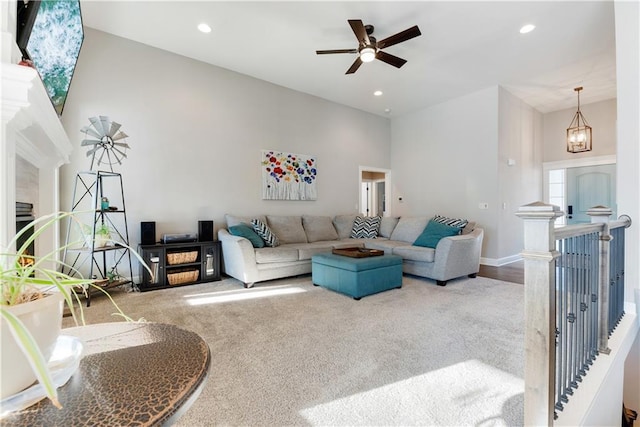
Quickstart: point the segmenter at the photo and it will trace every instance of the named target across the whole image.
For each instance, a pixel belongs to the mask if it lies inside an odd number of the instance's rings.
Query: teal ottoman
[[[362,258],[355,258],[327,253],[323,253],[312,256],[312,281],[315,286],[321,286],[350,296],[357,300],[365,296],[402,286],[402,257],[394,255],[387,255]]]

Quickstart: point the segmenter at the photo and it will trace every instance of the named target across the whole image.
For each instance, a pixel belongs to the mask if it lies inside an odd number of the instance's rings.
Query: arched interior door
[[[599,205],[611,208],[613,212],[612,218],[617,218],[616,211],[616,186],[615,165],[600,165],[596,166],[591,166],[566,169],[567,197],[567,206],[566,210],[567,218],[567,224],[586,223],[591,221],[590,217],[587,215],[587,211],[591,208]]]

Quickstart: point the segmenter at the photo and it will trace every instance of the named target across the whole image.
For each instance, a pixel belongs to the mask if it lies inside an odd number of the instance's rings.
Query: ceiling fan
[[[316,50],[317,55],[328,54],[334,54],[345,53],[358,54],[358,57],[345,74],[354,74],[363,62],[370,62],[376,59],[380,60],[397,68],[401,67],[408,61],[382,51],[385,48],[408,40],[421,35],[418,26],[414,26],[403,31],[378,41],[372,35],[375,28],[371,25],[363,25],[362,20],[347,20],[352,29],[358,41],[359,45],[357,49],[320,50]]]

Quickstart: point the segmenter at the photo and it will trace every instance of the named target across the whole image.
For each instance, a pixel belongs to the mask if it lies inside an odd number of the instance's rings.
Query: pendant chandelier
[[[592,150],[592,128],[587,123],[580,110],[580,92],[584,87],[578,87],[573,89],[578,93],[578,108],[576,113],[567,130],[567,151],[571,153],[576,153],[590,151]]]

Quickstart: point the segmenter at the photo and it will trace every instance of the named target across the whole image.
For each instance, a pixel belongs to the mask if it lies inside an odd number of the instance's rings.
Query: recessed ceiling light
[[[378,90],[377,90],[372,94],[375,96],[380,96],[384,93],[382,91]]]
[[[387,108],[383,111],[388,114],[391,112],[391,109]]]
[[[198,30],[204,33],[210,33],[211,31],[211,27],[205,23],[202,23],[197,26]]]
[[[530,32],[534,30],[536,27],[535,25],[531,24],[527,24],[522,27],[521,28],[519,31],[521,34],[525,34]]]

